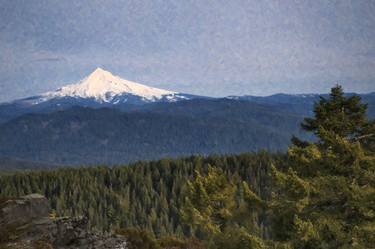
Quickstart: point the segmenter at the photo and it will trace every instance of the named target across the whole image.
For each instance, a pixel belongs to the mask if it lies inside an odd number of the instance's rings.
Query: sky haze
[[[281,92],[288,93],[325,93],[336,83],[342,84],[347,92],[375,92],[375,1],[370,0],[314,1],[294,1],[290,0],[254,1],[245,0],[215,1],[188,0],[184,1],[166,0],[106,0],[83,0],[79,1],[65,0],[37,0],[33,1],[9,0],[0,0],[0,102],[39,94],[82,79],[97,67],[101,67],[123,78],[156,87],[193,94],[213,96],[242,95],[268,95]]]

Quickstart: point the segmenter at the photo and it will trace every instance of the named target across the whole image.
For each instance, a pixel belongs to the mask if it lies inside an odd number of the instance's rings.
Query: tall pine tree
[[[360,98],[356,96],[345,96],[340,86],[335,86],[332,90],[329,98],[321,98],[314,108],[315,117],[306,119],[302,124],[302,128],[315,134],[317,138],[316,143],[307,143],[294,139],[294,145],[289,148],[289,169],[283,172],[273,167],[273,173],[275,185],[271,205],[273,216],[273,235],[276,240],[291,248],[305,249],[334,248],[375,248],[375,159],[373,139],[374,122],[366,119],[366,105],[361,103]]]

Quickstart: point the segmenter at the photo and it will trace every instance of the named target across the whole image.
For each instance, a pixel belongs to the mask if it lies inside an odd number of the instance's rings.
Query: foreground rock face
[[[88,221],[85,217],[67,218],[50,218],[49,215],[51,210],[48,201],[44,196],[37,194],[32,194],[16,199],[7,200],[0,203],[0,248],[13,249],[11,248],[51,249],[126,249],[126,242],[125,238],[121,236],[104,234],[98,232],[92,231],[88,228]]]
[[[24,224],[36,219],[47,217],[51,210],[50,209],[47,199],[41,195],[37,194],[33,194],[31,195],[25,196],[19,199],[9,200],[5,202],[0,210],[0,225],[8,225],[12,224],[17,225]]]

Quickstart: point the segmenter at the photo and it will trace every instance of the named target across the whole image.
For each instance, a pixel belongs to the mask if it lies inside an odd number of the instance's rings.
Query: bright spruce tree
[[[234,182],[228,178],[220,168],[209,167],[206,175],[202,175],[197,171],[194,181],[188,181],[186,197],[184,206],[181,212],[184,222],[190,225],[193,232],[192,236],[195,236],[205,241],[207,248],[211,249],[266,249],[265,245],[263,241],[259,236],[259,230],[254,222],[252,215],[255,213],[256,209],[261,208],[263,204],[261,200],[252,192],[246,183],[239,184],[244,197],[245,204],[239,205],[236,200],[236,193],[239,189]]]
[[[332,89],[329,98],[321,98],[314,108],[314,117],[305,119],[302,124],[302,128],[316,135],[316,142],[304,142],[293,138],[293,145],[288,149],[289,161],[289,169],[281,171],[273,167],[274,187],[272,200],[270,204],[272,212],[272,225],[273,237],[278,243],[286,248],[307,249],[350,248],[375,248],[375,166],[374,137],[375,133],[374,122],[367,119],[366,114],[366,105],[361,103],[359,96],[345,96],[341,87],[337,86]]]

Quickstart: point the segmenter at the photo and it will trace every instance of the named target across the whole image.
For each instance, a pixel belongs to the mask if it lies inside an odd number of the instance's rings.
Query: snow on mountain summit
[[[179,93],[152,87],[151,87],[134,82],[123,79],[118,76],[114,76],[111,72],[98,68],[87,77],[77,83],[64,86],[54,91],[43,94],[42,99],[46,100],[58,97],[68,97],[93,98],[100,102],[108,102],[112,101],[114,97],[126,94],[134,95],[142,98],[143,100],[150,101],[161,99],[166,96],[170,98]]]

